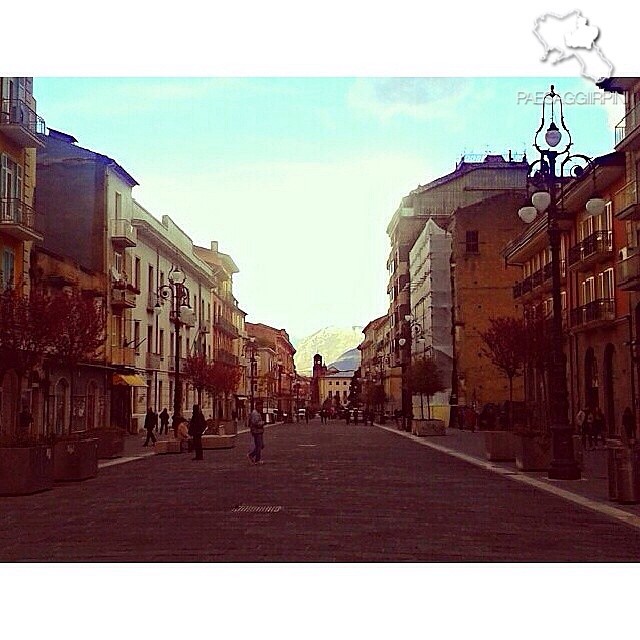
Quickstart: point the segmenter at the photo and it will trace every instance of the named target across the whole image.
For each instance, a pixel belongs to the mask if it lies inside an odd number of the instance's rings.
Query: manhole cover
[[[278,512],[282,510],[282,506],[262,506],[242,505],[238,505],[232,509],[232,512],[241,513],[274,513]]]

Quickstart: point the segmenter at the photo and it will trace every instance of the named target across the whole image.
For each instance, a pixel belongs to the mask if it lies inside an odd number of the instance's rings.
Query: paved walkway
[[[54,490],[37,495],[2,499],[0,526],[0,561],[293,561],[636,561],[640,556],[640,531],[608,516],[464,461],[382,428],[347,425],[337,421],[324,425],[315,420],[308,424],[277,425],[266,430],[265,465],[251,465],[246,458],[250,435],[240,433],[236,449],[205,451],[204,462],[194,462],[188,454],[144,457],[102,468],[95,480],[57,485]],[[437,439],[449,444],[468,435],[456,433]],[[141,448],[142,439],[127,446]]]

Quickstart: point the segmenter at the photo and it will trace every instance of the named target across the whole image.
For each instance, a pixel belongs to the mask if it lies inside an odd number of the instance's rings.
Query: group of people
[[[203,460],[202,436],[207,428],[205,416],[198,405],[194,405],[191,418],[188,422],[184,420],[179,420],[174,434],[176,438],[182,442],[191,439],[194,452],[194,460]],[[254,408],[249,415],[248,423],[254,442],[254,446],[248,457],[253,464],[262,464],[261,453],[264,446],[263,436],[264,432],[264,422],[259,412]],[[158,431],[158,423],[160,423],[159,434],[168,434],[168,427],[170,417],[166,407],[159,415],[149,406],[145,418],[144,427],[147,433],[146,439],[143,446],[148,446],[151,441],[154,445],[157,440],[153,431]]]
[[[586,407],[579,410],[575,418],[575,422],[581,436],[583,448],[587,450],[595,449],[600,444],[605,445],[605,436],[607,432],[605,418],[602,410],[598,407],[593,409]],[[629,442],[636,439],[636,423],[634,414],[630,407],[626,407],[622,416],[622,425],[624,435]]]

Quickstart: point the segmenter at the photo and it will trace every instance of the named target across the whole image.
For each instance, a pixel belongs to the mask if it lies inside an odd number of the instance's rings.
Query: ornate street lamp
[[[424,333],[421,324],[410,314],[404,315],[404,320],[409,327],[409,338],[402,337],[397,341],[402,349],[406,346],[408,357],[403,358],[401,362],[402,372],[402,424],[404,429],[408,430],[410,427],[410,417],[413,413],[413,396],[408,384],[407,375],[407,363],[410,367],[412,359],[412,341],[424,341]]]
[[[177,266],[173,266],[168,276],[169,284],[161,285],[157,291],[159,301],[169,300],[171,305],[170,310],[170,319],[174,324],[175,328],[174,335],[174,351],[175,363],[173,411],[172,426],[175,432],[182,417],[182,390],[180,378],[180,328],[182,324],[181,315],[184,309],[190,309],[189,302],[190,298],[189,289],[184,285],[186,278],[184,272]]]
[[[255,337],[250,337],[245,347],[249,351],[250,357],[250,411],[252,411],[255,407],[255,393],[254,389],[255,385],[255,380],[257,373],[257,360],[255,355],[256,351],[256,341]]]
[[[547,213],[547,226],[551,256],[553,317],[552,322],[552,348],[548,383],[549,390],[552,443],[552,459],[548,474],[551,479],[580,479],[580,469],[574,457],[573,442],[573,431],[568,419],[568,397],[566,375],[566,362],[563,346],[563,336],[560,251],[561,247],[561,234],[557,202],[559,190],[567,178],[580,178],[587,168],[593,168],[591,159],[583,154],[571,154],[572,138],[564,122],[562,100],[551,85],[550,91],[544,97],[542,107],[542,120],[534,139],[534,146],[541,156],[529,166],[528,181],[536,190],[531,199],[532,205],[523,207],[518,212],[519,217],[528,224],[534,221],[539,214]],[[604,208],[604,200],[595,196],[586,204],[587,210],[601,212]]]

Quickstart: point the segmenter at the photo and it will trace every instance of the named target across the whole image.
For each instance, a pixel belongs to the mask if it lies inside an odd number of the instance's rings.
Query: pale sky
[[[284,328],[297,339],[328,325],[364,325],[387,310],[385,261],[390,247],[385,229],[401,198],[416,186],[453,170],[462,153],[528,151],[542,111],[533,94],[546,91],[554,80],[541,78],[301,78],[35,78],[33,86],[39,112],[48,126],[73,134],[80,145],[112,157],[139,181],[133,196],[158,218],[168,213],[196,243],[207,246],[212,239],[235,260],[241,272],[235,276],[235,293],[249,320]],[[614,117],[603,104],[566,104],[565,120],[573,135],[576,151],[598,155],[612,150]],[[590,81],[562,77],[555,80],[557,92],[600,93]]]

